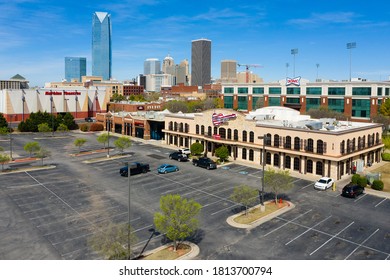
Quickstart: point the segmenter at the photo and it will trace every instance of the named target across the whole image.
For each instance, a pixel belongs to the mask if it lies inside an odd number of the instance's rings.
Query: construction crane
[[[246,83],[249,83],[249,68],[254,67],[263,67],[263,66],[256,64],[241,64],[237,63],[237,64],[239,67],[244,66],[245,66],[246,70]]]

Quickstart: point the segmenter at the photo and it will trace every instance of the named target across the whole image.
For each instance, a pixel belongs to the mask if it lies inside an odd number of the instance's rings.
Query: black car
[[[188,159],[187,155],[180,152],[174,152],[170,154],[169,157],[170,159],[174,159],[180,161],[187,161]]]
[[[362,187],[358,185],[352,184],[347,184],[342,190],[342,196],[347,197],[355,198],[360,195],[364,193],[364,187]]]
[[[210,169],[216,169],[217,167],[216,163],[212,160],[209,158],[205,157],[197,159],[195,157],[192,162],[193,162],[193,165],[205,168],[209,170]]]

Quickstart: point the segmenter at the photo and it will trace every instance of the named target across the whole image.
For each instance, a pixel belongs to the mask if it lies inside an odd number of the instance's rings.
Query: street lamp
[[[50,97],[51,109],[52,125],[52,136],[54,136],[54,124],[53,109],[53,97],[51,89],[50,91],[51,95]]]
[[[294,57],[293,64],[293,76],[295,79],[295,55],[298,54],[298,50],[296,47],[295,49],[291,49],[291,53]]]
[[[108,143],[107,152],[107,158],[109,158],[110,157],[109,152],[110,135],[111,123],[111,118],[106,115],[107,116],[106,125],[108,136],[108,140],[107,138]]]
[[[348,50],[349,48],[350,52],[350,71],[349,80],[351,83],[351,66],[352,50],[354,48],[356,48],[356,42],[351,42],[346,44]]]
[[[260,202],[262,209],[263,212],[264,210],[264,188],[265,182],[264,184],[265,174],[265,142],[266,142],[268,138],[266,134],[262,135],[264,136],[258,136],[258,139],[263,140],[262,158],[262,187],[260,191],[259,189],[259,194]]]
[[[75,103],[75,119],[77,119],[77,107],[78,99],[77,92],[76,90]]]
[[[160,232],[158,232],[153,228],[152,228],[147,231],[151,232],[151,234],[148,240],[140,253],[137,258],[138,260],[142,255],[143,253],[150,241],[154,235],[160,235]]]
[[[23,104],[22,111],[22,120],[24,123],[24,116],[25,102],[25,92],[22,88],[23,95],[22,93],[22,106]]]
[[[13,142],[12,135],[12,127],[11,122],[12,124],[12,119],[14,116],[15,115],[10,115],[10,129],[9,133],[10,141],[10,161],[14,160],[13,159],[12,150],[12,140]]]

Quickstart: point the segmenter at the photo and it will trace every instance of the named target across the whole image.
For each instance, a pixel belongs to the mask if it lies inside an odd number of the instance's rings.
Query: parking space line
[[[354,200],[354,203],[358,202],[360,200],[368,194],[364,193],[363,195]]]
[[[311,183],[299,189],[302,190],[308,187],[313,185],[313,182],[311,182]]]
[[[369,239],[380,230],[378,229],[375,231],[369,236],[352,251],[344,260],[346,260],[358,249]]]
[[[288,221],[284,224],[276,228],[264,235],[262,236],[267,236],[272,233],[289,224],[303,216],[312,211],[312,209],[309,210],[302,214],[298,216],[291,220],[285,220]]]
[[[315,250],[309,254],[311,256],[312,255],[328,243],[335,238],[341,233],[349,227],[354,224],[354,221],[349,224],[349,225],[345,227],[340,231],[336,234],[334,235],[320,246]]]
[[[153,227],[153,224],[151,224],[146,226],[145,226],[136,230],[132,231],[133,233],[138,232],[145,229]]]
[[[234,205],[227,207],[224,208],[216,212],[212,213],[211,212],[211,216],[212,216],[221,212],[223,212],[231,208],[236,207],[238,207],[236,206],[241,204],[234,204]]]
[[[316,224],[313,226],[309,228],[301,234],[297,236],[293,239],[286,243],[284,244],[287,245],[289,244],[303,235],[314,228],[315,227],[327,220],[331,217],[333,217],[331,216],[333,215],[329,216]]]
[[[375,208],[388,199],[386,198],[383,199],[383,200],[378,203],[374,206]]]

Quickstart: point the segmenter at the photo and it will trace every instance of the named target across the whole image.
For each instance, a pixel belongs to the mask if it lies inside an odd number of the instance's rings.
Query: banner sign
[[[287,77],[286,80],[286,86],[293,85],[300,86],[300,82],[301,78],[299,75],[299,77],[291,78]]]
[[[81,92],[75,91],[70,92],[68,91],[47,91],[46,90],[45,95],[64,95],[62,94],[67,95],[81,95]]]
[[[224,123],[228,122],[228,121],[236,118],[236,114],[223,115],[222,113],[216,114],[218,113],[213,113],[212,118],[212,122],[214,126],[218,126]]]

